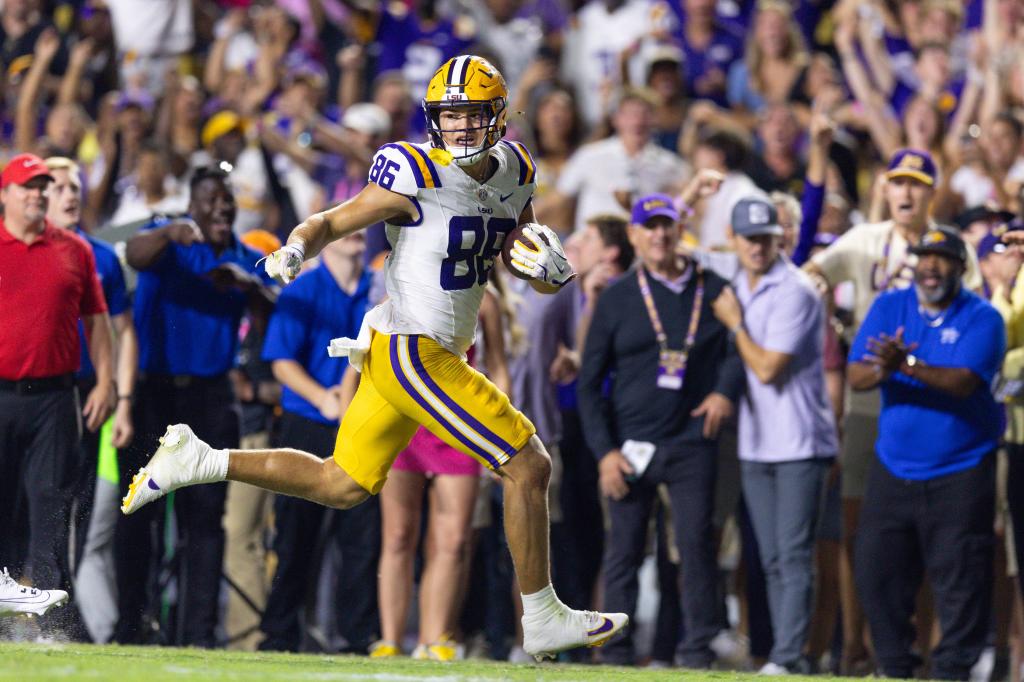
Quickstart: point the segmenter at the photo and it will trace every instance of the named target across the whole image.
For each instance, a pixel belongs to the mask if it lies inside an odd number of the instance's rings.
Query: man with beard
[[[1004,427],[1003,411],[996,404],[989,387],[1002,362],[1006,344],[1002,318],[992,306],[960,284],[968,258],[965,244],[954,228],[931,227],[910,251],[919,257],[913,269],[913,287],[881,294],[868,312],[849,354],[848,380],[855,391],[881,388],[882,397],[876,458],[869,475],[857,539],[855,573],[882,675],[900,678],[912,677],[921,659],[910,650],[916,638],[911,618],[923,574],[927,571],[943,636],[932,654],[931,678],[965,680],[986,643],[990,622],[993,545],[992,515],[995,489],[995,451]]]
[[[886,174],[885,198],[891,220],[856,225],[825,250],[816,255],[803,267],[824,286],[834,287],[844,282],[852,282],[854,293],[852,324],[848,328],[854,335],[876,297],[888,290],[910,287],[916,257],[909,250],[932,225],[929,214],[937,182],[937,167],[927,152],[914,149],[901,149],[892,156]],[[853,669],[869,655],[862,645],[863,618],[852,583],[853,548],[868,472],[875,457],[874,444],[877,437],[880,399],[878,390],[846,394],[842,429],[843,437],[840,456],[843,517],[843,548],[840,577],[845,648],[841,668],[845,671]],[[964,286],[979,291],[982,285],[974,249],[968,246]]]
[[[247,306],[255,319],[265,321],[273,303],[273,295],[256,273],[260,254],[239,242],[231,232],[237,208],[225,172],[215,168],[199,168],[190,179],[190,220],[147,227],[127,242],[126,260],[139,274],[133,309],[139,338],[139,380],[132,412],[139,446],[130,447],[118,458],[123,496],[133,473],[146,462],[148,446],[162,433],[167,422],[187,422],[217,447],[237,447],[239,440],[239,412],[228,375],[235,361],[240,320]],[[213,647],[224,542],[221,524],[226,490],[224,483],[181,491],[175,498],[178,526],[185,539],[178,618],[184,620],[182,644]],[[115,560],[119,598],[119,620],[113,639],[121,643],[146,641],[142,620],[146,608],[152,552],[150,524],[162,519],[161,506],[154,505],[141,514],[120,517],[115,538]]]

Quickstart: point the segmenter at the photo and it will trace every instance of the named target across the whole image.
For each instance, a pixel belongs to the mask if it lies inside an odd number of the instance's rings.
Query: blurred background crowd
[[[1,336],[0,390],[33,397],[76,387],[85,414],[73,449],[57,437],[41,445],[21,418],[0,416],[0,474],[4,512],[0,557],[14,577],[41,587],[69,586],[75,607],[50,632],[91,641],[416,655],[447,660],[460,656],[523,659],[517,638],[517,594],[500,524],[500,488],[475,464],[418,435],[379,496],[354,511],[331,511],[231,483],[184,490],[153,514],[122,518],[117,502],[167,423],[188,422],[215,447],[294,446],[327,457],[357,376],[324,352],[331,338],[356,335],[363,312],[382,297],[379,272],[389,247],[382,224],[331,246],[293,285],[276,291],[255,266],[305,217],[353,197],[365,184],[375,150],[386,142],[427,139],[420,101],[436,68],[459,53],[479,54],[500,69],[510,88],[508,139],[522,141],[534,156],[536,217],[561,235],[579,279],[546,299],[496,266],[482,311],[474,362],[529,415],[556,462],[551,496],[554,585],[563,600],[576,608],[615,605],[634,614],[634,631],[598,659],[621,664],[757,667],[856,674],[936,671],[953,679],[1019,679],[1024,639],[1011,511],[1023,485],[1024,411],[1018,327],[1024,304],[1020,250],[1001,238],[1024,222],[1024,2],[1004,0],[3,0],[0,10],[0,142],[6,221],[30,222],[40,176],[49,224],[88,236],[103,286],[113,339],[96,330],[97,302],[79,308],[89,339],[74,384],[30,385],[48,359],[10,360],[46,335]],[[780,246],[824,295],[819,321],[801,335],[825,340],[789,349],[817,366],[811,383],[829,414],[784,413],[779,419],[823,419],[820,482],[802,489],[809,526],[779,531],[779,543],[802,532],[808,584],[788,618],[776,615],[781,545],[767,552],[750,503],[740,400],[724,383],[762,377],[743,349],[707,359],[707,390],[724,395],[721,427],[681,437],[708,466],[685,480],[609,470],[623,413],[658,422],[659,401],[647,403],[604,382],[621,361],[599,300],[656,247],[648,221],[667,217],[679,230],[668,246],[735,286],[747,261],[732,250],[757,213],[736,224],[739,200],[766,201],[783,230]],[[877,392],[853,394],[846,382],[847,352],[877,295],[912,284],[916,263],[909,249],[939,223],[964,239],[963,286],[990,300],[1006,321],[1008,348],[996,396],[1009,421],[990,489],[975,490],[987,522],[954,553],[977,559],[943,572],[926,548],[897,560],[925,566],[938,601],[918,577],[896,582],[888,597],[912,612],[915,627],[898,631],[914,660],[881,657],[867,627],[880,603],[869,584],[888,559],[857,560],[862,503],[872,484],[880,404]],[[10,233],[0,231],[1,324],[51,325],[30,299],[6,300],[2,281],[22,269]],[[991,595],[952,613],[944,598],[967,582]],[[905,480],[934,482],[950,472],[926,467]],[[707,404],[686,385],[678,398],[696,410]],[[725,331],[737,331],[717,305],[713,313]],[[40,282],[53,273],[33,260]],[[8,624],[10,637],[36,636]]]

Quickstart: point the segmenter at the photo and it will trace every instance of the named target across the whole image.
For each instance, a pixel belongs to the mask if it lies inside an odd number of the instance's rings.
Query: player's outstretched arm
[[[298,275],[304,260],[315,257],[329,243],[377,223],[388,220],[411,222],[419,218],[418,210],[408,197],[382,188],[374,183],[370,183],[354,197],[334,207],[312,215],[293,229],[285,246],[271,254],[266,260],[267,273],[285,285]]]

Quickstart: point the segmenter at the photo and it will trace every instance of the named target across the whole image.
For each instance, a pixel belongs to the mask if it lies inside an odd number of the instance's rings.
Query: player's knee
[[[503,472],[510,477],[513,481],[533,487],[540,487],[546,490],[551,477],[552,465],[550,456],[538,437],[534,434],[528,442],[503,468]]]
[[[325,461],[323,466],[318,501],[326,506],[342,510],[351,508],[361,503],[369,497],[369,493],[357,483],[331,459]]]
[[[336,488],[329,492],[327,506],[341,510],[349,509],[356,506],[364,501],[369,497],[369,493],[354,483],[352,487]]]

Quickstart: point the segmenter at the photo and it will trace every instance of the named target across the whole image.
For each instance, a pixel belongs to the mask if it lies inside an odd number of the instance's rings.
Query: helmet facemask
[[[458,101],[447,103],[424,103],[427,127],[433,146],[451,153],[454,163],[460,166],[470,166],[484,158],[488,152],[503,136],[505,132],[502,114],[507,106],[503,97],[487,101]],[[468,125],[447,130],[441,126],[441,116],[444,111],[457,111],[467,115]],[[457,143],[447,143],[443,137],[479,137],[479,130],[484,132],[479,144]]]

